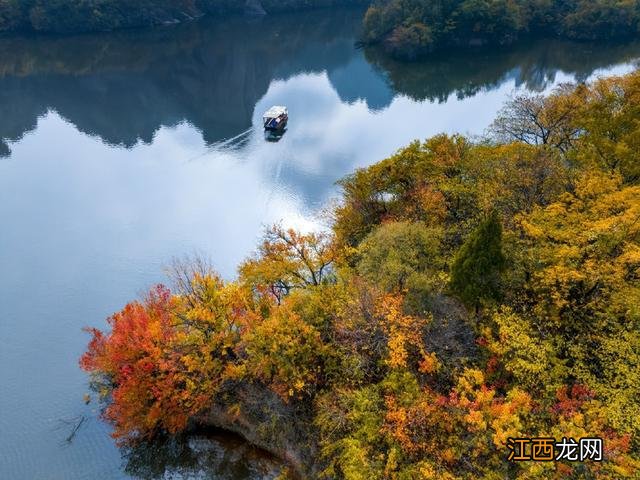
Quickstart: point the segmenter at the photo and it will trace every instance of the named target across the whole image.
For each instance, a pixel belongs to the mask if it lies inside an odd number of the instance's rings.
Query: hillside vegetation
[[[364,40],[369,43],[383,43],[387,51],[398,57],[411,58],[427,54],[441,48],[488,44],[507,45],[528,34],[560,36],[572,39],[590,40],[619,39],[638,35],[640,23],[640,1],[636,0],[404,0],[377,0],[367,11],[364,21]]]
[[[104,413],[120,443],[129,444],[184,430],[198,421],[227,426],[288,459],[302,478],[358,479],[620,479],[640,476],[640,140],[640,71],[579,86],[565,85],[548,96],[517,95],[501,111],[485,141],[444,135],[413,143],[389,158],[342,179],[343,195],[330,232],[305,234],[275,226],[269,229],[255,254],[241,265],[236,281],[224,282],[202,261],[175,264],[172,291],[160,285],[110,318],[110,332],[91,329],[92,339],[80,362],[107,401]],[[507,462],[507,439],[520,437],[604,438],[604,462]]]
[[[102,31],[176,23],[207,15],[218,15],[243,12],[248,8],[254,11],[279,12],[337,5],[352,5],[365,2],[358,0],[258,0],[251,2],[243,0],[59,0],[0,0],[0,33],[8,31],[34,31],[52,33],[64,33]]]
[[[364,17],[363,41],[369,44],[382,43],[387,51],[400,58],[411,59],[446,47],[463,47],[490,44],[509,44],[524,36],[542,34],[580,40],[610,40],[638,36],[640,23],[640,0],[373,0],[309,0],[138,0],[134,2],[123,0],[0,0],[0,32],[27,31],[62,33],[101,31],[176,23],[208,15],[220,15],[245,12],[258,13],[275,13],[330,6],[371,5]]]

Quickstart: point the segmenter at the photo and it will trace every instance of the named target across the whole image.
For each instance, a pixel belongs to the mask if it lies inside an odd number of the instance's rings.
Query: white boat
[[[273,106],[263,114],[263,125],[266,130],[275,131],[279,131],[284,129],[287,123],[288,119],[288,109],[284,106]]]

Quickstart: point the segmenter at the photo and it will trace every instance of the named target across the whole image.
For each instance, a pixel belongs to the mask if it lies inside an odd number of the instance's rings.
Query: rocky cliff
[[[313,427],[313,415],[303,403],[292,401],[286,403],[264,385],[241,383],[226,386],[208,411],[195,420],[200,425],[216,427],[239,435],[251,444],[271,453],[286,463],[298,478],[316,478],[319,470],[318,457],[317,433]]]

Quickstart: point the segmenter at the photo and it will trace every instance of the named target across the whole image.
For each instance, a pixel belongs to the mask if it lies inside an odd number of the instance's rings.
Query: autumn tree
[[[237,348],[242,334],[255,323],[260,309],[250,291],[234,284],[225,285],[216,275],[208,274],[203,276],[195,275],[190,281],[190,289],[198,294],[191,299],[188,295],[173,295],[165,286],[157,286],[140,302],[133,302],[107,320],[112,330],[106,334],[96,329],[89,329],[92,336],[88,349],[80,360],[81,367],[91,374],[102,395],[111,397],[103,415],[115,425],[114,436],[125,443],[152,437],[159,432],[175,433],[185,428],[187,421],[207,406],[227,376],[228,367],[239,361]]]
[[[333,228],[338,244],[355,247],[377,226],[386,221],[420,221],[429,226],[440,226],[446,222],[461,222],[477,214],[476,190],[471,179],[462,177],[473,146],[467,139],[459,135],[438,135],[424,142],[415,141],[392,156],[365,169],[360,169],[339,182],[343,190],[343,202],[336,210]]]
[[[251,378],[260,380],[269,386],[286,401],[292,397],[300,397],[312,393],[322,381],[323,373],[323,358],[326,353],[319,331],[303,319],[285,304],[274,310],[271,315],[244,336],[242,348],[247,353],[243,368]]]
[[[515,214],[531,211],[537,205],[548,205],[565,192],[571,178],[571,170],[565,158],[556,151],[518,142],[501,145],[481,145],[474,148],[472,153],[474,161],[467,165],[464,173],[474,179],[477,185],[477,199],[483,210],[488,211],[494,209],[499,212],[507,225],[513,227]]]
[[[619,172],[627,183],[635,183],[640,182],[640,163],[637,158],[640,150],[640,125],[638,121],[640,114],[640,72],[636,71],[628,75],[598,80],[592,85],[578,89],[575,95],[580,97],[577,122],[583,133],[580,137],[580,144],[573,154],[576,161],[585,164],[585,167],[603,169],[611,173]]]
[[[243,280],[252,285],[265,288],[280,302],[293,289],[320,285],[332,280],[332,268],[336,255],[334,247],[328,235],[323,233],[313,233],[304,234],[277,225],[267,229],[264,239],[258,250],[257,255],[243,263],[240,268],[240,275]]]
[[[102,392],[112,397],[103,415],[115,425],[114,436],[124,442],[148,438],[161,431],[176,432],[184,428],[188,419],[206,405],[209,396],[205,386],[192,382],[183,358],[172,347],[178,339],[174,313],[176,302],[166,287],[158,286],[151,290],[143,301],[130,303],[120,312],[110,317],[108,321],[113,330],[107,335],[96,329],[91,329],[92,338],[87,351],[80,360],[81,367],[94,375],[94,379],[102,386]],[[197,364],[196,369],[202,370],[207,365]],[[112,391],[107,390],[108,385],[115,385]]]
[[[578,99],[569,94],[573,89],[572,85],[565,84],[560,86],[550,95],[519,94],[511,98],[501,110],[489,129],[500,142],[509,142],[515,140],[532,145],[544,145],[555,148],[564,153],[568,151],[578,136],[580,130],[575,120],[576,115],[579,104]]]
[[[357,266],[357,271],[374,284],[387,291],[400,292],[409,289],[431,290],[438,287],[438,281],[436,272],[440,270],[443,260],[440,252],[442,237],[441,229],[427,226],[420,222],[413,223],[405,222],[389,222],[380,226],[367,237],[359,246],[359,254],[360,260]]]

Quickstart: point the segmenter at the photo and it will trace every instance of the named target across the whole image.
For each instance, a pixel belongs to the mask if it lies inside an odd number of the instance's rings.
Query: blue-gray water
[[[148,31],[59,38],[0,38],[0,479],[224,478],[233,480],[272,478],[278,468],[273,460],[227,436],[209,435],[129,453],[118,451],[109,435],[110,429],[98,419],[95,401],[86,406],[81,398],[89,387],[76,362],[87,342],[82,326],[105,327],[105,318],[152,284],[163,279],[163,267],[175,256],[198,252],[208,255],[225,278],[233,278],[237,264],[253,250],[264,225],[279,221],[302,228],[314,228],[322,211],[338,193],[334,182],[347,173],[381,159],[412,140],[443,132],[481,134],[513,90],[546,91],[559,83],[630,71],[640,54],[640,44],[601,46],[542,40],[499,51],[451,54],[410,66],[391,61],[375,51],[355,49],[354,38],[362,12],[348,10],[287,15],[259,20],[238,18],[219,23],[212,21]],[[266,142],[260,127],[261,113],[273,104],[286,104],[290,112],[289,129],[279,142]],[[75,420],[87,417],[71,443],[65,442]]]

